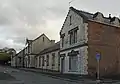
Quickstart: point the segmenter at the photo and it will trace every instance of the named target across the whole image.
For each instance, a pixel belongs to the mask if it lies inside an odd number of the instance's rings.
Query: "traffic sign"
[[[100,60],[101,56],[100,53],[97,53],[96,56],[96,60]]]

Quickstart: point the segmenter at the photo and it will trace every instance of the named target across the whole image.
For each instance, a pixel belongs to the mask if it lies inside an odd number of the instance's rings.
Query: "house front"
[[[96,57],[95,57],[97,53],[100,53],[101,56],[100,61],[100,74],[101,76],[106,75],[115,75],[120,73],[120,46],[119,48],[120,42],[120,26],[116,24],[118,24],[119,23],[120,25],[119,21],[117,21],[113,26],[113,23],[109,24],[111,23],[107,23],[100,21],[102,22],[97,21],[89,20],[88,25],[88,57],[89,55],[88,60],[88,71],[90,75],[95,75],[97,71],[97,64]]]
[[[60,32],[60,58],[61,56],[60,61],[61,63],[60,68],[60,69],[62,73],[77,74],[88,74],[87,70],[88,66],[87,68],[88,61],[87,63],[88,56],[87,53],[88,55],[87,48],[88,48],[87,43],[88,39],[87,36],[86,23],[85,25],[83,17],[76,13],[76,11],[71,7],[69,10],[69,11],[64,23]]]
[[[70,7],[68,14],[62,27],[60,33],[60,71],[63,73],[75,74],[88,75],[95,75],[97,71],[97,65],[96,54],[98,54],[98,52],[101,56],[100,63],[100,72],[101,76],[111,74],[111,75],[120,73],[119,72],[119,65],[120,65],[119,61],[120,57],[119,59],[120,47],[119,49],[120,42],[119,40],[120,36],[119,31],[120,33],[120,22],[119,18],[115,17],[111,17],[111,15],[108,16],[110,17],[104,17],[102,13],[98,12],[94,13],[94,14],[79,10],[76,9],[72,7]]]
[[[16,51],[13,49],[10,50],[11,60],[11,66],[14,67],[16,66],[16,59],[15,54],[16,56]]]
[[[11,59],[11,65],[12,67],[16,67],[16,56],[12,56]]]
[[[54,40],[50,40],[45,34],[43,34],[33,40],[29,41],[29,39],[27,43],[28,43],[28,53],[26,55],[25,60],[29,60],[25,63],[28,63],[28,67],[35,67],[37,64],[37,60],[36,55],[43,50],[48,47],[54,44],[56,42]]]
[[[24,58],[25,54],[24,56],[25,52],[25,49],[20,50],[17,54],[16,53],[14,60],[15,58],[16,63],[15,61],[16,67],[24,67]]]
[[[60,67],[59,64],[60,66],[60,57],[59,53],[60,49],[60,43],[58,42],[53,45],[45,49],[38,54],[37,59],[38,62],[36,63],[38,63],[36,67],[37,68],[39,68],[45,70],[55,71],[59,71]]]

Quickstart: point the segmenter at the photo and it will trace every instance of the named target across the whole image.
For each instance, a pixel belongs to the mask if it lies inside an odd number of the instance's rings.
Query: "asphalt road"
[[[72,81],[64,79],[54,78],[54,77],[41,74],[32,72],[28,72],[21,70],[11,68],[0,66],[0,84],[96,84],[96,81],[89,80],[79,81]],[[107,83],[100,83],[102,84],[120,84],[120,82],[118,81],[115,83],[116,82],[111,83],[109,80]]]

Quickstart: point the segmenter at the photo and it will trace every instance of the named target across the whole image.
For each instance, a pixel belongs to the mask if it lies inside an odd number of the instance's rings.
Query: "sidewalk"
[[[44,75],[47,75],[51,77],[54,77],[54,78],[65,79],[65,80],[71,80],[71,81],[84,81],[84,79],[86,79],[89,80],[89,78],[86,77],[86,78],[85,78],[85,76],[84,77],[79,75],[75,75],[75,74],[62,74],[63,73],[57,72],[57,71],[55,72],[56,71],[42,70],[42,69],[32,69],[32,68],[19,68],[20,70],[24,70],[24,71],[31,71],[31,72],[40,73]],[[90,79],[90,80],[92,80]]]
[[[52,71],[39,69],[29,68],[18,68],[21,70],[33,72],[38,73],[49,76],[55,78],[57,78],[62,80],[75,81],[73,82],[84,81],[88,81],[95,82],[96,80],[96,78],[87,76],[83,76],[72,74],[60,74],[62,73],[55,71],[57,72],[53,71],[55,72]],[[101,83],[112,83],[120,81],[118,80],[114,80],[105,78],[105,79],[100,80],[103,82]]]

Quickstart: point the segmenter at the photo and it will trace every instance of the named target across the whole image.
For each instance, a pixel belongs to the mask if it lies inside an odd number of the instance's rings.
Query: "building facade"
[[[87,43],[87,39],[88,41],[86,34],[87,36],[85,26],[86,25],[83,21],[83,18],[75,12],[74,12],[71,7],[70,9],[64,23],[60,32],[60,55],[61,57],[60,61],[61,67],[60,71],[64,73],[77,74],[88,74],[87,69],[87,62],[88,64],[87,60],[88,56],[87,53],[88,55],[87,48],[88,48]]]
[[[45,70],[58,71],[60,70],[60,65],[59,67],[60,63],[60,54],[59,56],[60,52],[59,54],[60,48],[60,43],[59,42],[47,48],[42,51],[41,51],[37,57],[37,63],[36,68],[39,68]]]
[[[96,65],[97,67],[97,62],[95,58],[96,54],[99,53],[101,54],[100,65],[100,72],[101,76],[104,75],[112,75],[119,74],[120,64],[119,60],[120,60],[119,56],[120,51],[119,47],[120,43],[120,27],[116,26],[112,24],[113,25],[98,22],[94,21],[89,21],[88,24],[88,39],[89,37],[88,42],[88,70],[89,74],[93,75],[94,74],[95,74],[97,70]]]
[[[99,53],[101,54],[100,67],[100,72],[102,75],[109,74],[113,73],[112,74],[116,73],[116,70],[117,72],[119,68],[118,64],[119,65],[118,61],[119,55],[118,53],[120,52],[118,46],[120,42],[118,41],[119,42],[115,41],[119,38],[120,35],[118,34],[120,26],[120,22],[119,18],[115,17],[111,17],[109,14],[109,17],[104,17],[102,13],[98,12],[94,14],[79,10],[76,9],[72,7],[70,7],[69,11],[64,23],[60,32],[60,70],[62,73],[79,74],[84,75],[88,75],[88,74],[92,75],[92,72],[95,76],[97,69],[97,62],[95,57],[97,53]],[[113,56],[113,52],[116,53],[117,52],[116,56],[115,54]],[[107,60],[108,56],[110,56],[109,60]],[[108,38],[111,37],[113,38]],[[106,74],[106,70],[107,72]],[[110,63],[112,64],[109,64]]]
[[[36,65],[36,60],[37,62],[36,58],[37,60],[36,56],[37,54],[46,48],[54,44],[56,42],[54,40],[50,40],[45,34],[43,34],[41,35],[35,39],[34,40],[30,40],[30,42],[28,39],[27,45],[28,43],[26,50],[25,54],[26,52],[25,56],[26,54],[25,59],[25,63],[27,64],[24,64],[28,67],[35,67]]]
[[[14,67],[16,66],[16,59],[15,54],[16,56],[16,51],[13,49],[12,48],[9,52],[11,56],[11,66]]]
[[[24,53],[24,49],[20,51],[20,52],[15,55],[16,63],[15,62],[16,66],[17,67],[24,67],[24,55],[25,57]]]

